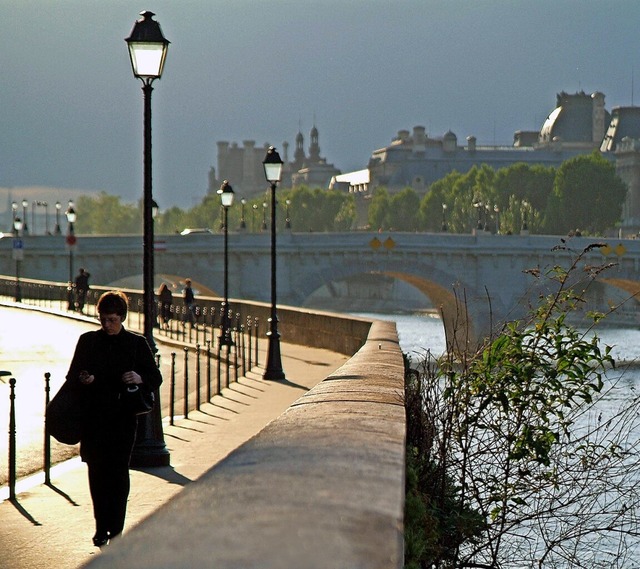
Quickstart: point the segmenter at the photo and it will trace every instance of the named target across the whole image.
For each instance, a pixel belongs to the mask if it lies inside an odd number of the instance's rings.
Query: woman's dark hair
[[[121,291],[116,290],[103,293],[99,299],[97,305],[97,309],[100,314],[115,314],[121,316],[124,320],[126,317],[128,309],[128,297]]]

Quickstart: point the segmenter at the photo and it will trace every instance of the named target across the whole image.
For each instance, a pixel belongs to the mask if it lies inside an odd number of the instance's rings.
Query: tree
[[[109,195],[101,191],[98,195],[80,196],[77,201],[75,208],[78,214],[75,229],[76,233],[85,234],[138,234],[142,233],[142,210],[141,205],[123,204],[118,196]]]
[[[548,283],[536,270],[531,273],[547,291],[527,321],[506,323],[500,335],[491,339],[475,353],[458,358],[425,359],[420,370],[408,373],[406,382],[408,474],[408,533],[408,567],[596,568],[627,567],[636,560],[640,546],[640,488],[634,475],[640,466],[638,432],[640,428],[640,398],[622,398],[628,387],[619,374],[611,375],[614,363],[609,347],[601,347],[596,336],[579,331],[567,324],[567,315],[583,303],[584,292],[606,265],[582,271],[587,253],[601,245],[595,243],[577,254],[569,268],[553,267],[547,272]],[[590,314],[594,325],[605,315]]]
[[[509,200],[512,196],[520,203],[524,201],[530,203],[533,209],[539,212],[544,212],[549,196],[552,192],[555,175],[555,168],[539,165],[532,165],[525,163],[518,163],[511,166],[497,170],[494,182],[496,192],[497,204],[503,212],[508,208]]]
[[[599,154],[595,150],[592,154],[575,157],[562,163],[557,172],[552,193],[547,206],[545,228],[549,233],[564,234],[576,229],[591,234],[600,234],[613,227],[620,219],[627,190],[625,183],[616,175],[614,165]]]
[[[388,191],[385,187],[378,187],[373,192],[368,211],[368,222],[372,229],[379,230],[389,229],[389,213],[390,199]]]
[[[417,231],[420,225],[420,218],[419,214],[420,204],[420,200],[416,192],[411,188],[406,188],[391,197],[389,202],[388,221],[390,228],[397,231]]]

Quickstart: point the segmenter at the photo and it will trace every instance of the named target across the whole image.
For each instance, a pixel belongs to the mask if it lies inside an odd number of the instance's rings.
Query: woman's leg
[[[96,537],[101,537],[106,535],[110,538],[117,536],[123,531],[126,513],[127,503],[130,487],[129,471],[127,462],[119,461],[101,461],[97,463],[89,463],[89,480],[94,509],[94,515],[96,522]]]
[[[108,482],[103,464],[96,462],[87,462],[90,493],[92,498],[93,507],[96,530],[94,540],[97,545],[100,541],[108,539],[109,521],[110,500],[108,488]]]

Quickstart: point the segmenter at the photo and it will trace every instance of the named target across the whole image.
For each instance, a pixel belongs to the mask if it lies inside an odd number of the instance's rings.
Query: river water
[[[630,403],[640,391],[640,331],[635,329],[600,326],[597,331],[601,344],[611,346],[614,359],[619,363],[618,368],[607,373],[611,384],[617,383],[619,387],[598,403],[597,410],[591,417],[600,412],[600,417],[614,417],[621,406]],[[414,364],[423,360],[429,350],[435,357],[445,352],[444,330],[441,319],[435,315],[423,314],[410,315],[404,314],[369,314],[359,316],[396,321],[401,349],[410,356]],[[640,539],[627,536],[623,541],[600,533],[578,546],[575,554],[581,559],[580,567],[635,569],[640,567]],[[622,429],[628,436],[624,443],[630,454],[628,460],[619,465],[615,481],[608,476],[615,471],[608,471],[604,478],[594,479],[594,483],[602,483],[604,487],[599,495],[611,507],[617,491],[609,492],[617,485],[627,488],[627,498],[632,500],[633,489],[640,483],[639,461],[637,451],[640,434],[640,423],[636,413],[626,416]],[[577,567],[578,565],[563,561],[549,566],[565,568]],[[544,548],[541,541],[532,545],[536,558]],[[575,435],[590,425],[577,423]],[[523,569],[526,565],[506,563],[505,567]],[[597,515],[591,514],[596,521]]]
[[[441,355],[445,350],[445,345],[444,329],[440,317],[435,314],[424,313],[414,314],[387,314],[359,313],[358,316],[395,321],[397,326],[401,349],[415,361],[419,360],[429,351],[434,355]],[[640,359],[640,330],[617,327],[608,327],[600,326],[596,332],[602,344],[612,346],[612,354],[617,361],[632,361]],[[640,379],[640,373],[636,372],[638,376]]]

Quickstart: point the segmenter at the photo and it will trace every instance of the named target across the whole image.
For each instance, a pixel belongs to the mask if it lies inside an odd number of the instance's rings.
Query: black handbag
[[[155,401],[155,397],[153,392],[146,389],[142,389],[137,385],[129,385],[125,390],[121,392],[121,401],[126,411],[135,415],[142,415],[150,413],[153,409]]]
[[[86,419],[86,406],[82,392],[74,385],[67,381],[63,384],[58,392],[48,404],[45,411],[45,432],[64,444],[74,445],[80,442],[83,432]]]

